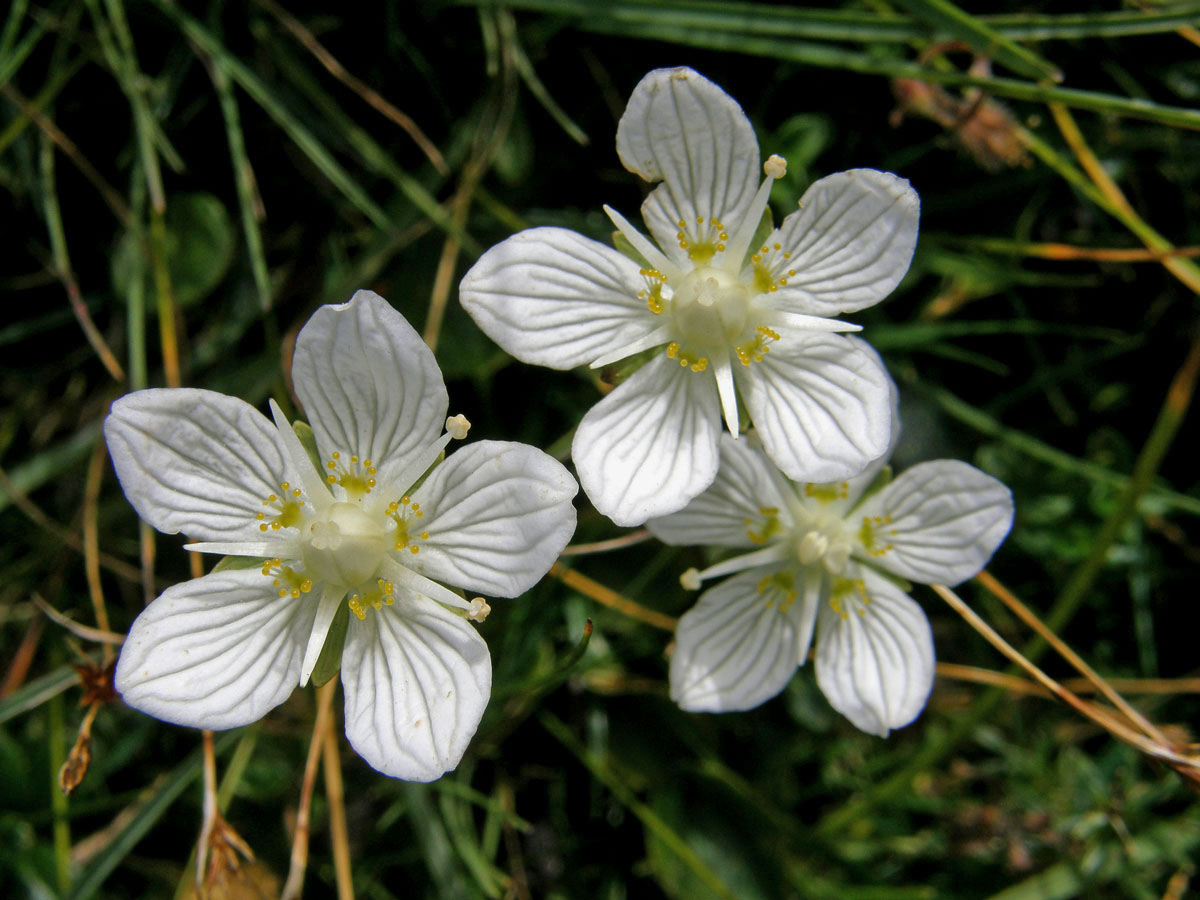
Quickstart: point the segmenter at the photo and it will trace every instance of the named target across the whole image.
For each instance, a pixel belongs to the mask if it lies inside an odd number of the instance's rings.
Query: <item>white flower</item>
[[[571,449],[582,486],[598,509],[619,524],[632,525],[679,509],[711,483],[717,471],[721,414],[734,437],[739,433],[738,394],[774,463],[796,481],[829,481],[855,475],[885,452],[891,429],[886,371],[856,340],[836,333],[859,329],[834,317],[871,306],[892,292],[909,266],[917,235],[918,198],[906,181],[891,174],[859,168],[816,181],[780,227],[754,242],[773,182],[785,172],[785,160],[771,155],[759,185],[759,149],[751,124],[733,98],[689,68],[652,70],[636,87],[617,129],[617,151],[626,168],[659,185],[646,199],[641,212],[656,245],[613,209],[604,208],[622,235],[646,262],[642,266],[613,249],[563,228],[526,229],[489,250],[462,279],[460,301],[481,328],[509,353],[525,362],[566,370],[586,363],[596,368],[659,347],[660,352],[583,416]]]
[[[433,355],[401,315],[374,293],[360,290],[348,304],[320,307],[297,337],[293,368],[296,393],[307,412],[325,470],[318,473],[295,432],[273,401],[274,425],[243,400],[202,389],[159,389],[136,392],[115,402],[104,429],[124,492],[142,517],[162,532],[189,534],[192,550],[264,560],[252,568],[218,571],[166,590],[133,622],[116,670],[115,683],[128,705],[168,722],[220,730],[255,721],[308,681],[340,606],[351,609],[341,659],[347,738],[368,763],[388,775],[428,782],[456,766],[476,729],[491,691],[491,665],[487,646],[467,618],[483,619],[488,605],[480,598],[470,602],[438,582],[502,597],[518,596],[543,576],[574,531],[576,484],[564,467],[539,450],[520,444],[485,441],[465,446],[432,469],[450,439],[465,437],[468,424],[461,415],[446,420],[447,392]]]
[[[685,710],[717,712],[753,708],[779,692],[807,657],[815,626],[817,682],[832,706],[864,731],[881,736],[914,720],[926,702],[934,677],[934,650],[928,620],[896,580],[954,585],[978,573],[1009,531],[1013,514],[1011,494],[1001,482],[960,461],[941,460],[917,464],[877,491],[867,490],[885,468],[882,460],[854,479],[822,484],[796,484],[786,479],[758,449],[722,436],[720,471],[713,485],[681,512],[646,523],[652,533],[669,544],[712,544],[754,550],[699,571],[689,570],[681,580],[692,590],[711,577],[734,575],[701,595],[696,606],[680,619],[670,669],[670,694]]]

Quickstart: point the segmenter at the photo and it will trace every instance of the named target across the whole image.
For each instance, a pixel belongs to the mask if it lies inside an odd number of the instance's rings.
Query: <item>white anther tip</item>
[[[702,583],[699,571],[695,568],[688,568],[680,577],[680,582],[683,588],[687,590],[700,590]]]
[[[766,161],[763,166],[764,173],[772,178],[779,179],[783,177],[786,173],[786,160],[782,157],[773,153]]]
[[[471,425],[468,419],[462,414],[447,418],[445,425],[446,430],[454,440],[463,440],[467,435]]]
[[[470,605],[467,611],[467,618],[476,622],[483,622],[491,612],[491,608],[484,598],[480,597],[476,597],[470,601]]]

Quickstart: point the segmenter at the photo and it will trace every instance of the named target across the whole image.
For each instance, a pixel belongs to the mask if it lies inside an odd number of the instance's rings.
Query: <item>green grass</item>
[[[272,3],[181,4],[172,0],[19,0],[0,13],[0,187],[5,237],[0,274],[0,897],[152,898],[181,896],[202,816],[200,736],[111,703],[95,717],[90,773],[69,800],[56,790],[57,771],[84,716],[72,663],[101,649],[44,617],[33,596],[93,628],[97,590],[114,631],[125,631],[151,591],[190,576],[180,539],[145,533],[97,452],[107,405],[127,390],[176,382],[289,406],[287,362],[296,332],[316,306],[374,288],[422,331],[435,304],[447,300],[437,348],[454,407],[473,421],[472,435],[558,448],[599,394],[589,375],[530,368],[505,357],[461,312],[453,286],[478,255],[522,225],[557,224],[609,241],[604,202],[634,219],[644,190],[614,153],[615,123],[634,84],[652,67],[691,64],[742,102],[764,149],[790,160],[772,198],[778,219],[818,176],[866,165],[909,178],[922,198],[921,238],[910,274],[890,300],[857,316],[900,384],[905,432],[896,463],[962,457],[1007,482],[1017,498],[1016,526],[989,569],[1106,677],[1156,679],[1197,676],[1193,616],[1200,551],[1200,485],[1187,360],[1197,338],[1200,226],[1199,2],[1028,14],[1008,3],[977,16],[944,0],[851,3],[819,9],[709,0],[568,0],[287,7],[303,30],[288,30]],[[336,700],[350,860],[360,898],[862,898],[1182,898],[1200,843],[1200,812],[1188,783],[1061,704],[942,677],[922,717],[884,741],[861,734],[829,709],[805,666],[781,696],[746,714],[682,714],[666,695],[668,634],[549,578],[520,599],[498,602],[482,629],[496,666],[493,700],[462,767],[433,785],[408,785],[373,773],[344,743]],[[222,808],[281,885],[317,701],[305,689],[255,727],[216,737]],[[570,561],[584,575],[667,618],[693,602],[676,580],[701,554],[644,543]],[[929,591],[918,587],[942,661],[1002,672],[1009,663]],[[1073,674],[979,585],[959,593],[1008,640],[1063,678]],[[327,784],[317,777],[306,896],[335,895]],[[1152,722],[1186,728],[1200,713],[1194,691],[1128,695]],[[920,79],[942,122],[910,112],[893,125],[893,79]],[[962,140],[978,134],[986,115],[1011,164],[974,156]],[[414,121],[446,163],[363,97],[363,84]],[[622,535],[580,497],[578,543]],[[315,40],[354,77],[347,85],[312,53]],[[992,69],[967,71],[976,53],[988,54]],[[1149,249],[1144,259],[1088,251]],[[99,577],[87,576],[94,528]]]

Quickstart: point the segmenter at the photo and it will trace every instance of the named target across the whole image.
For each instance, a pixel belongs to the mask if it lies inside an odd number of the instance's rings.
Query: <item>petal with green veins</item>
[[[979,572],[1009,532],[1013,518],[1012,494],[1004,484],[966,463],[956,460],[936,460],[913,466],[864,503],[851,518],[860,523],[859,534],[865,552],[858,554],[881,568],[915,582],[955,585]]]
[[[800,210],[787,216],[767,242],[779,242],[788,256],[775,255],[771,276],[787,279],[768,298],[767,305],[786,311],[823,316],[834,316],[872,306],[893,292],[909,268],[917,238],[920,199],[906,180],[892,174],[869,169],[855,169],[828,176],[811,185],[800,201]]]
[[[798,585],[792,574],[775,567],[765,567],[740,573],[702,594],[697,604],[679,620],[670,669],[670,695],[685,711],[719,712],[750,709],[779,693],[805,658],[812,633],[821,580],[818,576]]]
[[[378,471],[377,483],[386,486],[411,455],[437,438],[443,430],[449,400],[442,376],[431,351],[405,319],[382,298],[370,291],[358,291],[347,304],[320,306],[298,335],[292,369],[296,393],[304,408],[323,455],[337,451],[371,461]]]
[[[851,565],[847,570],[847,577],[835,580],[831,598],[820,606],[817,623],[816,680],[832,707],[863,731],[880,736],[910,723],[922,711],[932,687],[936,662],[929,622],[918,604],[889,580],[865,567]]]
[[[797,482],[831,482],[857,475],[887,451],[892,431],[892,419],[890,378],[874,352],[865,352],[856,338],[835,334],[801,333],[773,343],[761,361],[734,369],[740,391],[767,454],[789,478]]]
[[[198,728],[225,729],[252,723],[285,700],[298,683],[303,655],[317,606],[317,595],[310,593],[280,596],[270,580],[257,568],[217,572],[169,588],[137,617],[123,646],[115,676],[115,686],[129,706],[165,721]]]
[[[398,590],[394,605],[360,620],[351,618],[343,652],[341,676],[345,694],[346,735],[354,750],[379,772],[412,781],[431,781],[457,766],[477,727],[491,691],[491,662],[487,647],[472,623],[426,598]]]
[[[633,345],[661,324],[638,293],[648,287],[636,264],[612,248],[562,228],[541,227],[520,232],[488,250],[467,273],[460,285],[461,304],[484,332],[509,353],[526,363],[567,370]]]
[[[642,210],[647,225],[666,254],[690,269],[687,252],[679,247],[679,222],[692,223],[716,219],[733,229],[745,218],[759,184],[760,154],[754,131],[741,106],[719,87],[690,68],[657,69],[647,74],[636,86],[619,123],[617,133],[617,151],[625,167],[650,182],[663,181],[644,202]]]
[[[182,532],[197,540],[255,542],[263,540],[258,514],[278,512],[267,505],[268,498],[285,493],[280,485],[299,481],[274,427],[261,413],[242,400],[204,389],[144,389],[115,400],[104,427],[109,452],[124,492],[141,517],[160,531],[171,534]]]
[[[720,406],[715,387],[707,373],[695,373],[664,355],[658,355],[603,399],[582,418],[571,447],[580,483],[597,509],[620,525],[635,525],[680,509],[712,482],[718,468],[718,439],[721,429]]]
[[[564,466],[540,450],[522,444],[494,441],[480,441],[457,450],[433,471],[414,496],[428,513],[421,521],[430,536],[421,542],[418,553],[404,563],[442,582],[493,596],[514,597],[532,587],[549,569],[574,532],[576,519],[572,501],[579,487]]]

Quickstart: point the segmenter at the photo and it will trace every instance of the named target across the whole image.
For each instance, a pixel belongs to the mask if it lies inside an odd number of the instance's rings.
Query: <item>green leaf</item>
[[[153,793],[145,804],[139,807],[125,826],[113,836],[77,880],[68,896],[68,900],[87,900],[97,893],[108,876],[128,855],[136,845],[164,815],[169,807],[200,774],[202,766],[202,750],[198,748],[160,782],[156,783]],[[215,743],[215,751],[219,754],[229,747],[240,732],[233,730],[220,736]]]
[[[167,260],[170,279],[177,302],[182,306],[193,305],[209,295],[224,278],[232,264],[236,239],[232,223],[223,205],[215,196],[205,193],[173,195],[165,213]],[[114,292],[126,296],[132,279],[139,276],[145,279],[146,292],[154,291],[149,269],[139,257],[144,252],[140,232],[132,227],[123,235],[112,260],[112,276]]]
[[[219,572],[243,570],[258,567],[263,565],[264,560],[260,558],[237,556],[224,556],[217,563],[210,572],[214,574]]]
[[[345,637],[348,625],[349,607],[344,601],[339,607],[330,626],[316,664],[311,675],[311,680],[315,686],[320,687],[327,683],[338,673],[343,652]]]
[[[78,675],[70,665],[63,665],[44,675],[30,681],[0,701],[0,724],[37,707],[78,683]]]
[[[638,264],[641,268],[650,269],[654,268],[626,237],[621,231],[617,230],[612,233],[612,238],[613,244],[616,250]]]
[[[306,422],[297,420],[292,423],[293,429],[317,471],[320,472],[322,468],[314,433],[310,425]]]
[[[948,36],[960,39],[970,46],[979,54],[990,58],[1017,73],[1036,78],[1049,78],[1055,82],[1063,80],[1058,68],[995,30],[977,18],[968,14],[947,0],[899,0],[900,5],[907,7],[915,16],[932,26],[942,29]]]

